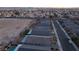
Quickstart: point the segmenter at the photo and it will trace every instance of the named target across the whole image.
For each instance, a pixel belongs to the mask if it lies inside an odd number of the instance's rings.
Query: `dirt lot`
[[[31,22],[32,24],[33,20],[31,19],[11,19],[1,18],[0,21],[0,47],[1,45],[0,49],[1,48],[7,44],[11,41],[15,40],[15,37],[18,36],[21,31],[24,30],[25,26],[27,28],[29,28]]]

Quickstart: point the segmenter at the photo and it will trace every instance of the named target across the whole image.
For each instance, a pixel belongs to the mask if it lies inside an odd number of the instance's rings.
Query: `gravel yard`
[[[32,23],[34,21],[31,19],[21,19],[13,18],[15,19],[11,18],[10,19],[8,18],[9,19],[5,18],[1,18],[0,21],[0,49],[1,51],[4,47],[5,46],[11,42],[12,41],[16,41],[18,36],[19,36],[20,32],[21,32],[25,29],[23,28],[27,28],[28,29]],[[31,23],[31,24],[30,25],[30,23]]]

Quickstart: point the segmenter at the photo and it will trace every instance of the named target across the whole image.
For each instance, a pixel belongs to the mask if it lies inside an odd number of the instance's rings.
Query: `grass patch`
[[[72,42],[73,40],[75,44],[79,47],[79,37],[72,37]]]

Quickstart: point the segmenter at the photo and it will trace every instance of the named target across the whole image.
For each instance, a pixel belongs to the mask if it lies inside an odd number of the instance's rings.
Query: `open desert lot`
[[[11,41],[16,40],[15,37],[17,37],[20,33],[21,32],[24,30],[25,27],[27,30],[32,23],[34,21],[31,19],[22,19],[10,18],[11,19],[7,18],[9,19],[5,18],[1,18],[0,21],[0,47],[1,45],[4,46],[10,42]]]

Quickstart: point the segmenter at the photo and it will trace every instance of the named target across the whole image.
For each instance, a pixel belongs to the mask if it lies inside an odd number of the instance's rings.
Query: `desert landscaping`
[[[33,20],[31,19],[19,19],[13,18],[9,19],[5,18],[1,18],[0,21],[0,50],[4,50],[5,46],[7,46],[10,42],[17,41],[19,40],[19,36],[22,31],[26,28],[26,29],[30,29],[29,28],[33,22]]]

